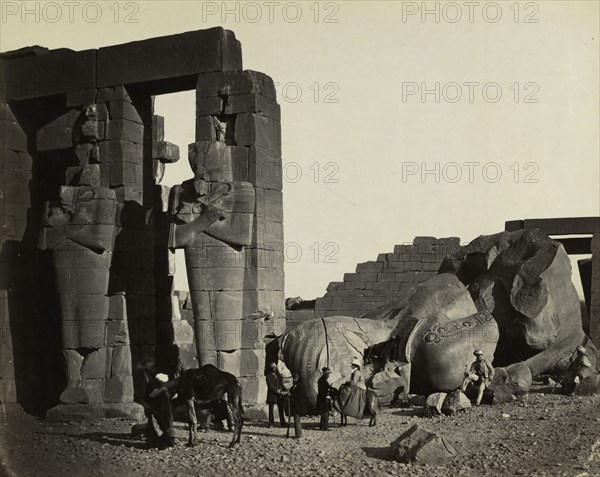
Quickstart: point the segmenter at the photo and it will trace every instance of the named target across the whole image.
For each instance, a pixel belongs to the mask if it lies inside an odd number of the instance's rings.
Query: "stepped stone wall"
[[[315,317],[342,315],[357,317],[381,306],[397,297],[400,291],[405,290],[434,276],[446,255],[459,247],[460,239],[456,237],[442,238],[438,239],[434,237],[416,237],[411,245],[396,245],[393,252],[379,254],[376,261],[370,261],[358,264],[354,273],[345,273],[343,281],[330,283],[324,296],[317,299],[314,313]],[[293,320],[294,312],[289,313]]]

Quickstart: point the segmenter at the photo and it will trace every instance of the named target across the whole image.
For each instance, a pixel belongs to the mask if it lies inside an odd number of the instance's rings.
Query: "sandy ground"
[[[193,448],[186,447],[187,433],[185,424],[177,423],[177,447],[160,451],[146,449],[143,440],[129,435],[132,422],[124,420],[100,420],[83,423],[59,423],[40,420],[24,415],[7,417],[2,424],[0,439],[2,464],[0,473],[12,476],[216,476],[292,475],[439,476],[600,476],[600,397],[569,397],[549,394],[549,389],[540,389],[513,403],[495,406],[481,406],[450,417],[422,418],[418,407],[382,409],[377,428],[368,428],[368,421],[349,418],[349,426],[340,429],[337,421],[329,433],[316,430],[317,418],[304,419],[304,436],[298,440],[285,438],[285,429],[267,428],[263,422],[246,422],[241,444],[231,451],[228,447],[230,433],[213,431],[199,434],[199,444]],[[401,464],[394,461],[389,449],[389,443],[415,423],[448,439],[458,452],[458,458],[440,467],[422,464]]]

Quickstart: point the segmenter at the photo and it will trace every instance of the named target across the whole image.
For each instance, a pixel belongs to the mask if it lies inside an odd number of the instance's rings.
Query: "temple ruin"
[[[0,284],[2,335],[0,398],[3,403],[20,403],[27,409],[49,410],[57,417],[135,416],[141,408],[134,401],[133,368],[146,359],[155,359],[158,367],[167,370],[181,360],[186,367],[212,363],[240,377],[246,404],[264,403],[266,392],[264,380],[265,336],[282,333],[285,327],[284,304],[280,105],[276,102],[274,83],[266,74],[242,69],[241,45],[231,31],[215,28],[84,51],[30,47],[1,54],[0,124],[2,169],[2,275]],[[160,184],[166,167],[180,158],[178,147],[164,140],[164,118],[154,114],[154,96],[186,90],[196,90],[196,138],[189,147],[190,179],[171,189]],[[184,249],[190,290],[185,299],[174,290],[174,250]],[[193,321],[181,319],[180,297],[185,310],[193,309]]]

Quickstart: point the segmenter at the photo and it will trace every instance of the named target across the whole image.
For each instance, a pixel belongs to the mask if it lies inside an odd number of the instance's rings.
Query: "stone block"
[[[153,136],[152,138],[153,142],[157,142],[164,141],[164,133],[165,117],[157,115],[153,115],[152,122],[152,132]]]
[[[280,107],[277,103],[269,101],[262,96],[255,94],[250,94],[246,95],[233,95],[228,97],[225,109],[225,114],[258,113],[262,115],[278,121],[281,119]]]
[[[243,404],[249,404],[262,403],[266,402],[267,390],[266,382],[264,376],[254,377],[241,377],[239,380],[243,390],[242,397]]]
[[[194,78],[196,74],[232,69],[241,71],[241,48],[233,33],[219,27],[133,42],[99,49],[97,54],[98,60],[97,86],[102,87],[143,82],[153,85],[162,93],[172,92],[181,90],[181,81],[175,81],[176,78]]]
[[[259,114],[243,113],[236,116],[235,125],[235,141],[238,146],[253,146],[261,147],[269,151],[273,154],[279,156],[281,155],[281,131],[279,122]]]
[[[130,141],[139,144],[143,144],[144,132],[144,128],[142,124],[124,119],[109,120],[106,136],[107,141]]]
[[[127,320],[120,320],[112,321],[113,320],[106,322],[106,346],[111,347],[115,347],[129,345],[130,343],[128,324]]]
[[[267,220],[278,222],[283,222],[283,199],[282,192],[278,190],[265,189],[256,187],[255,192],[256,190],[256,213],[257,217],[265,218]]]
[[[216,130],[212,116],[204,116],[196,118],[196,132],[195,137],[196,141],[202,142],[203,141],[212,142],[216,141]]]
[[[208,178],[208,180],[221,182],[240,181],[246,181],[248,178],[248,148],[242,147],[228,146],[221,142],[208,142],[197,142],[189,145],[188,154],[189,159],[192,170],[197,171],[202,171]]]
[[[270,102],[276,102],[276,90],[272,79],[263,73],[250,70],[238,70],[216,73],[211,73],[199,75],[196,90],[197,97],[215,97],[221,95],[233,96],[236,95],[258,95]]]
[[[264,373],[266,354],[264,349],[242,349],[238,352],[240,355],[240,376],[260,376]]]
[[[72,118],[72,125],[61,125],[55,126],[55,124],[61,124],[66,121],[61,117],[54,122],[43,127],[37,131],[36,140],[36,147],[38,151],[44,151],[62,149],[67,149],[73,147],[75,122],[81,112],[74,110],[64,115],[68,118]]]
[[[202,269],[197,272],[188,272],[188,275],[190,291],[203,290],[244,290],[246,287],[246,269],[242,268],[229,268],[221,269],[215,268],[213,269]]]
[[[102,88],[98,89],[96,103],[105,103],[117,101],[126,101],[132,103],[132,101],[125,87],[121,84],[110,88]]]
[[[80,380],[77,385],[68,387],[61,393],[59,399],[62,403],[71,404],[95,404],[103,401],[103,388],[104,380],[99,379]]]
[[[84,185],[96,187],[101,187],[101,177],[99,164],[89,164],[84,166],[83,167],[79,179],[79,185]]]
[[[119,377],[132,375],[132,364],[131,353],[129,345],[123,345],[121,346],[114,346],[112,349],[112,356],[110,366],[110,377]]]
[[[87,294],[59,294],[61,306],[62,319],[65,321],[99,322],[107,318],[108,308],[108,299],[105,295]],[[83,287],[88,287],[93,288],[95,284],[79,284]],[[65,290],[73,292],[72,287],[70,290],[68,285]]]
[[[108,103],[108,109],[111,120],[117,120],[122,119],[135,122],[136,123],[142,124],[142,120],[135,106],[131,102],[123,100],[117,101],[112,101]]]
[[[120,377],[115,377],[105,380],[104,385],[104,402],[133,402],[133,384],[131,376],[118,376]]]
[[[46,50],[46,54],[40,54],[26,55],[2,61],[3,78],[1,87],[0,96],[4,94],[7,100],[14,101],[55,95],[84,90],[94,89],[96,84],[96,50],[73,51],[64,48],[50,51]]]
[[[153,141],[152,148],[152,155],[153,159],[161,162],[162,163],[172,163],[177,162],[180,158],[179,146],[165,141]]]
[[[152,181],[154,185],[159,185],[162,180],[164,176],[165,172],[165,165],[164,163],[157,160],[153,160],[152,163]]]
[[[236,376],[240,376],[241,364],[241,355],[240,351],[217,351],[217,367],[221,370],[226,371]]]
[[[27,138],[20,125],[16,121],[0,120],[0,150],[7,149],[20,152],[27,152]]]
[[[62,333],[63,347],[66,349],[89,348],[102,348],[105,344],[105,321],[68,321],[62,320]]]
[[[137,204],[143,205],[143,193],[142,186],[125,186],[121,186],[114,188],[115,192],[118,202],[125,202],[129,201],[139,203]]]
[[[110,368],[110,354],[109,349],[104,347],[92,351],[88,354],[84,358],[81,370],[81,378],[85,380],[88,379],[102,379],[109,376]]]
[[[78,351],[71,349],[63,349],[63,354],[67,376],[71,377],[77,380],[81,380],[81,372],[84,358]]]
[[[264,337],[266,335],[265,330],[265,325],[263,319],[255,319],[247,318],[242,321],[242,338],[241,347],[248,349],[262,348],[265,344]]]
[[[222,98],[218,97],[198,97],[196,101],[196,116],[217,115],[223,113],[223,102]]]
[[[143,146],[140,144],[135,144],[129,141],[123,140],[111,140],[101,142],[96,146],[92,152],[92,158],[97,162],[124,162],[136,164],[143,167],[144,154],[143,156]]]
[[[66,102],[67,107],[79,107],[94,104],[96,104],[97,89],[88,89],[76,91],[68,92],[66,96]]]

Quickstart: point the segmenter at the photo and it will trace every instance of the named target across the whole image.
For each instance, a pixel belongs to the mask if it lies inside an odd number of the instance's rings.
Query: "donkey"
[[[229,446],[231,449],[236,443],[240,443],[243,421],[242,388],[236,377],[228,372],[222,371],[213,365],[208,364],[196,369],[188,369],[180,375],[177,389],[178,395],[186,401],[189,421],[189,433],[188,446],[194,446],[196,442],[196,436],[197,418],[194,403],[206,404],[223,399],[224,395],[227,394],[226,406],[229,418],[233,423],[233,436]]]
[[[357,417],[369,415],[370,416],[369,427],[375,426],[377,421],[377,415],[379,411],[379,399],[377,393],[377,391],[369,387],[366,388],[366,391],[351,384],[346,383],[341,385],[334,398],[334,408],[340,412],[341,418],[341,426],[347,425],[347,415],[343,412],[355,393],[364,393],[364,406],[362,409],[358,409],[358,414],[354,414],[353,417]]]

